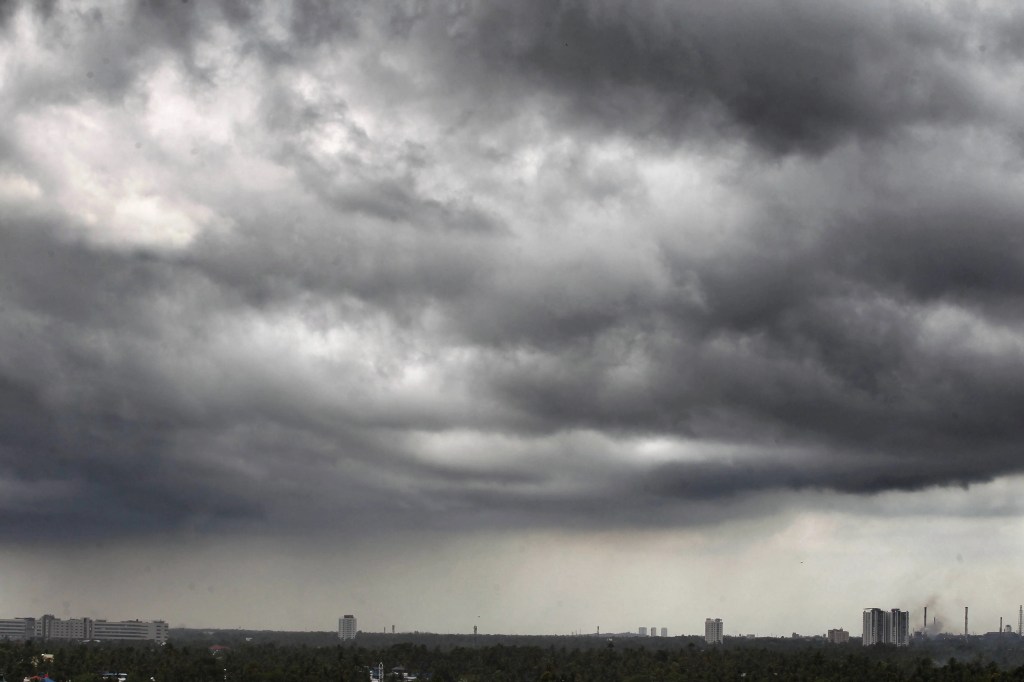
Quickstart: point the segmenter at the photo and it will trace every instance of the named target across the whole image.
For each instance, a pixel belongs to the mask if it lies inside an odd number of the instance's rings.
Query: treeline
[[[937,661],[924,650],[847,647],[843,646],[776,649],[764,647],[704,647],[690,643],[678,650],[618,647],[611,642],[600,648],[583,648],[489,645],[446,649],[408,642],[379,648],[353,644],[322,646],[284,645],[273,642],[243,642],[213,655],[205,644],[76,643],[0,642],[0,673],[7,682],[20,682],[28,676],[47,674],[58,682],[101,682],[100,671],[128,673],[130,682],[364,682],[368,681],[368,668],[382,662],[386,672],[398,666],[434,682],[666,682],[689,680],[838,680],[919,681],[1024,680],[1024,667],[1007,668],[983,659]],[[42,655],[53,654],[52,662]]]
[[[103,682],[99,672],[128,673],[130,682],[146,682],[152,679],[170,682],[174,680],[193,682],[223,680],[223,672],[218,670],[218,662],[205,647],[177,647],[170,643],[160,646],[155,643],[109,642],[84,644],[61,642],[15,642],[1,641],[0,646],[0,674],[6,682],[19,682],[28,677],[47,676],[59,682]]]

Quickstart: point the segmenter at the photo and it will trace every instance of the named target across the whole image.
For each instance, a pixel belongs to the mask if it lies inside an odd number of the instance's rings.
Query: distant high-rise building
[[[862,645],[868,646],[884,642],[885,612],[878,608],[869,608],[863,610],[862,625]]]
[[[647,636],[647,629],[648,628],[640,626],[638,630],[639,636]]]
[[[892,644],[898,646],[907,646],[909,642],[909,612],[898,609],[887,611],[877,608],[870,608],[863,611],[863,624],[862,645],[867,646],[878,644]]]
[[[841,628],[839,629],[829,629],[827,633],[827,641],[831,643],[838,644],[847,643],[849,640],[849,632]]]
[[[714,619],[706,618],[705,623],[705,639],[707,644],[721,644],[723,641],[723,621],[719,618]]]
[[[340,640],[355,640],[357,631],[356,626],[356,616],[348,614],[342,617],[339,621],[338,635]]]
[[[656,626],[651,626],[649,633],[651,637],[656,637],[657,635],[657,630]]]
[[[663,637],[667,637],[668,635],[668,631],[666,627],[662,627],[660,631],[660,636]]]
[[[899,646],[909,646],[909,612],[896,608],[889,611],[889,623],[890,637],[886,642]]]

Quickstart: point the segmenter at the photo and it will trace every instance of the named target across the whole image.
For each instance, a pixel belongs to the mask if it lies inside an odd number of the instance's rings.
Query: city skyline
[[[98,637],[111,638],[117,629],[137,630],[137,626],[150,626],[150,632],[145,638],[166,639],[169,626],[164,620],[146,621],[135,619],[116,621],[98,617],[58,618],[49,613],[39,617],[13,617],[0,614],[0,638],[29,639],[91,639],[97,622],[100,626]],[[921,626],[913,626],[913,613],[898,608],[886,609],[871,607],[862,610],[862,635],[852,633],[853,637],[862,639],[863,645],[887,643],[907,646],[911,637],[922,634],[929,636],[963,636],[966,630],[945,629],[934,615],[932,620],[928,621],[928,606],[923,606]],[[687,637],[702,636],[708,638],[709,624],[714,626],[715,637],[734,637],[738,638],[767,637],[789,638],[799,635],[805,637],[819,637],[832,641],[834,632],[844,642],[852,635],[849,630],[830,628],[824,633],[802,632],[792,631],[789,635],[773,633],[750,633],[742,624],[733,632],[726,632],[721,618],[705,618],[704,634],[687,632],[684,626],[679,636]],[[488,635],[514,634],[533,635],[559,635],[653,638],[668,637],[668,627],[659,628],[640,626],[636,631],[605,629],[603,635],[599,625],[591,633],[578,629],[568,633],[539,632],[533,633],[511,633],[500,630],[480,633]],[[1016,631],[1009,618],[1000,616],[997,629],[978,631],[963,624],[971,636],[1006,632],[1020,636],[1024,621],[1024,605],[1019,605]],[[355,614],[346,614],[337,620],[337,636],[343,640],[351,640],[361,631]],[[459,630],[444,632],[397,629],[393,623],[390,627],[390,634],[409,634],[415,632],[435,634],[470,634]],[[472,633],[476,636],[479,625],[474,625]],[[381,630],[371,629],[366,632],[376,633]],[[388,634],[388,627],[383,627],[383,633]],[[868,634],[868,641],[864,641],[863,634]],[[963,617],[967,620],[967,606]],[[138,638],[137,633],[129,638]]]
[[[1022,8],[1008,3],[782,0],[434,2],[12,2],[0,3],[0,422],[0,614],[53,613],[57,618],[162,618],[174,626],[328,631],[347,612],[368,629],[549,633],[660,626],[681,634],[711,615],[739,633],[858,631],[864,605],[927,605],[946,631],[958,632],[967,603],[974,624],[1016,623],[1024,526],[1024,193]]]

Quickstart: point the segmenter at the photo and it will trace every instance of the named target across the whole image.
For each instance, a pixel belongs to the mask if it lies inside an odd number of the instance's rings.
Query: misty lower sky
[[[364,630],[542,633],[667,627],[670,634],[701,633],[704,617],[722,617],[726,634],[813,634],[841,626],[858,635],[863,607],[905,608],[918,628],[923,607],[958,632],[966,604],[976,633],[1017,621],[1024,534],[1024,9],[1004,2],[824,2],[817,0],[418,2],[5,2],[0,12],[0,615],[164,619],[174,626],[330,630],[349,612]]]

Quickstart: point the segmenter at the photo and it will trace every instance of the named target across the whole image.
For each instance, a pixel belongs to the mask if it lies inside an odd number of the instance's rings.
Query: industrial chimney
[[[923,625],[922,632],[923,632],[928,629],[927,628],[927,613],[928,607],[926,606],[925,605],[924,610]]]
[[[965,628],[964,633],[966,638],[967,637],[969,632],[968,629],[968,608],[969,607],[965,606]]]

